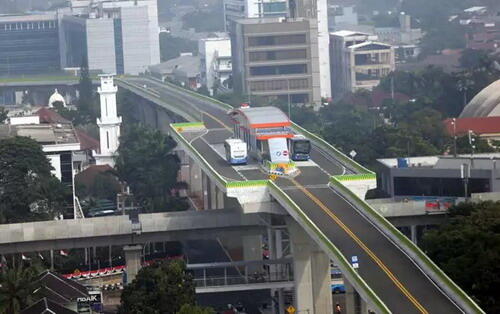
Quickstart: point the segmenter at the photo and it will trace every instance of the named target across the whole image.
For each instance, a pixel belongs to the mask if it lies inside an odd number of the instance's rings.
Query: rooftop
[[[247,119],[249,124],[255,127],[265,127],[266,123],[269,127],[273,124],[290,124],[290,121],[287,115],[277,107],[267,106],[269,107],[256,107],[240,108],[233,110],[233,114],[237,114],[240,113]]]
[[[44,314],[48,313],[67,314],[76,314],[77,312],[68,309],[46,298],[42,298],[37,302],[25,309],[20,312],[22,314]]]
[[[51,13],[43,14],[37,14],[15,15],[0,15],[0,23],[6,23],[25,22],[46,21],[51,21],[56,19],[57,17],[55,12],[49,12]]]
[[[159,64],[150,66],[149,68],[151,72],[162,74],[172,74],[175,70],[179,71],[179,70],[183,71],[187,73],[196,72],[198,73],[200,68],[200,57],[198,56],[186,55],[182,55],[178,57]]]
[[[26,123],[14,124],[0,124],[0,139],[9,137],[20,136],[30,137],[42,145],[49,145],[72,144],[78,145],[78,150],[80,149],[80,145],[78,137],[71,123],[52,110],[45,108],[41,108],[35,113],[39,118],[35,123],[31,116],[25,116]],[[13,117],[20,121],[22,117]],[[76,150],[72,148],[71,150]]]
[[[447,131],[449,135],[462,135],[467,134],[469,130],[473,131],[476,135],[500,134],[500,116],[492,116],[488,117],[475,117],[461,118],[455,119],[456,126],[453,126],[453,119],[447,119],[443,122]]]
[[[460,118],[477,117],[496,116],[500,116],[500,80],[497,80],[485,88],[476,95],[466,106],[460,115]]]
[[[347,30],[341,30],[339,31],[338,31],[330,33],[331,35],[343,37],[358,36],[369,36],[371,35],[366,33],[353,31]]]
[[[485,154],[475,154],[472,158],[470,154],[463,154],[456,157],[452,156],[430,156],[412,157],[402,158],[407,160],[408,167],[403,168],[423,168],[446,169],[460,169],[461,165],[466,164],[472,164],[474,169],[491,169],[496,167],[496,161],[500,161],[500,153],[489,153]],[[377,159],[378,162],[389,168],[398,168],[398,160],[401,158],[385,158],[383,159]]]

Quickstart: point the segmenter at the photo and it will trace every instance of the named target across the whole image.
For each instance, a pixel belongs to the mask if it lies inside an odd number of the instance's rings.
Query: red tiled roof
[[[456,119],[456,127],[455,131],[452,123],[452,119],[447,119],[443,121],[446,130],[449,134],[453,136],[456,130],[456,135],[462,135],[466,134],[471,129],[475,134],[479,135],[486,134],[491,134],[500,133],[500,116],[492,116],[490,117],[481,117],[459,118]]]
[[[66,119],[53,110],[50,109],[45,107],[41,107],[36,113],[40,118],[40,123],[70,123],[70,121]]]
[[[96,139],[87,134],[86,132],[80,129],[75,129],[75,131],[80,142],[81,149],[84,150],[92,150],[99,151],[100,147],[100,142]]]

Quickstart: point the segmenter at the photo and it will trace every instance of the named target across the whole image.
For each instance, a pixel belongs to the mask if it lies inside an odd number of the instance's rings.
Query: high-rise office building
[[[318,56],[321,97],[326,98],[331,98],[330,63],[329,50],[325,47],[329,47],[328,14],[327,0],[228,0],[224,0],[224,12],[226,24],[226,29],[229,33],[233,33],[235,23],[238,19],[249,18],[283,17],[298,18],[303,18],[317,24],[316,28],[317,38],[316,42],[318,46]]]
[[[226,31],[229,32],[234,25],[234,21],[238,19],[251,18],[277,17],[284,16],[288,16],[289,9],[288,8],[288,0],[224,0],[223,2],[225,25]]]
[[[308,19],[267,18],[263,19],[241,19],[237,21],[232,43],[233,71],[234,88],[240,92],[251,96],[259,96],[270,100],[277,99],[287,102],[301,104],[319,104],[321,101],[319,75],[317,23]]]
[[[0,16],[0,76],[54,72],[60,70],[59,44],[58,32],[59,28],[55,12],[48,14],[27,15],[9,16]]]
[[[137,74],[145,71],[149,65],[160,63],[159,40],[159,34],[156,2],[148,0],[139,0],[135,1],[113,1],[103,2],[97,1],[88,6],[87,11],[79,8],[79,12],[86,14],[80,16],[66,15],[61,18],[62,43],[61,47],[62,63],[64,67],[77,67],[81,65],[83,58],[87,58],[89,69],[108,73],[129,74]]]

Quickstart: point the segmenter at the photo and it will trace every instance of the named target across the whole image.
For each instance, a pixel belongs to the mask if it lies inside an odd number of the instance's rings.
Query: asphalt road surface
[[[362,277],[393,313],[427,313],[448,314],[461,312],[405,254],[359,213],[356,208],[328,187],[329,176],[349,172],[342,165],[314,146],[311,157],[315,164],[300,168],[300,175],[293,179],[280,178],[276,182],[285,192],[307,215],[344,255],[349,260],[354,255],[358,256],[360,263],[359,273]],[[231,136],[231,122],[225,110],[209,102],[181,92],[173,88],[151,80],[143,78],[131,80],[141,86],[146,85],[157,92],[163,99],[175,98],[177,103],[184,101],[188,105],[195,105],[202,113],[208,133],[192,141],[193,145],[221,175],[230,180],[242,180],[246,177],[258,176],[257,172],[238,172],[235,167],[231,167],[214,149],[212,145],[223,142],[225,138]]]

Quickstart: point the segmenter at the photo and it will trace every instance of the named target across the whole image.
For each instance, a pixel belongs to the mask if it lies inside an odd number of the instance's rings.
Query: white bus
[[[232,165],[245,164],[247,163],[247,144],[240,139],[226,139],[224,144],[226,156],[226,160]]]

